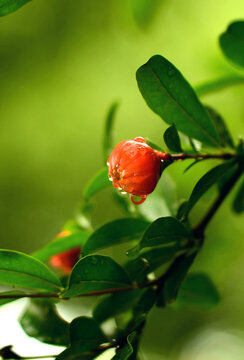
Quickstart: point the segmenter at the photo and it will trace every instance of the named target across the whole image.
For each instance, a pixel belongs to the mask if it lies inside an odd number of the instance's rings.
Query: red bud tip
[[[119,143],[112,152],[108,160],[109,172],[109,179],[113,182],[113,186],[119,189],[119,191],[125,192],[130,194],[130,197],[133,203],[138,205],[143,203],[146,199],[147,195],[153,191],[160,177],[161,160],[168,160],[168,154],[157,151],[153,149],[147,144],[145,139],[141,137],[137,137],[132,140],[126,140]],[[138,202],[133,196],[141,198]]]

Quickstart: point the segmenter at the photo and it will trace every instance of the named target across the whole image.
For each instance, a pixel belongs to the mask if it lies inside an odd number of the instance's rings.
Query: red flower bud
[[[161,153],[153,149],[147,145],[145,139],[141,137],[137,137],[132,140],[126,140],[119,143],[112,152],[108,160],[109,172],[109,179],[113,182],[113,186],[119,189],[119,191],[129,193],[133,203],[140,204],[144,202],[149,194],[154,190],[160,177],[161,160],[165,158],[167,154]],[[141,198],[141,200],[137,202],[132,196],[136,196]]]
[[[72,249],[71,249],[55,255],[50,258],[50,264],[55,268],[59,269],[64,273],[68,275],[69,275],[72,269],[80,257],[81,249],[80,247]],[[72,233],[71,232],[67,230],[59,233],[56,237],[57,238],[68,236]]]

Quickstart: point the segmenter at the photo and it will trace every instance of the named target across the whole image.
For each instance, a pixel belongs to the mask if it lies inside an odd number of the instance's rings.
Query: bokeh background
[[[146,105],[138,90],[135,79],[135,71],[154,54],[162,54],[177,66],[193,85],[240,71],[231,66],[221,53],[218,44],[218,37],[231,21],[244,17],[244,2],[240,0],[187,0],[183,1],[177,0],[34,0],[16,12],[0,19],[0,222],[1,234],[0,247],[31,253],[54,237],[65,221],[72,217],[75,208],[81,199],[85,183],[103,166],[102,141],[105,115],[110,104],[116,99],[120,103],[116,118],[116,141],[137,136],[147,137],[161,145],[166,125]],[[143,359],[218,360],[238,360],[244,358],[244,230],[243,217],[232,214],[230,207],[232,194],[215,217],[208,229],[206,243],[193,268],[207,272],[215,282],[222,296],[221,304],[212,311],[166,309],[153,311],[145,331],[143,346]],[[235,139],[243,132],[244,106],[244,85],[240,85],[203,97],[203,102],[213,106],[223,115]],[[185,164],[178,164],[167,170],[176,182],[179,198],[187,198],[196,180],[215,162],[209,162],[195,168],[183,175]],[[95,198],[96,217],[95,224],[99,225],[123,214],[113,205],[110,192],[105,190]],[[4,306],[0,311],[0,322],[6,324],[4,332],[14,335],[15,319],[7,325],[7,317],[22,307],[22,302]],[[201,215],[214,193],[210,192],[195,213],[192,222]],[[30,351],[37,348],[35,341],[27,338]],[[86,309],[90,303],[86,302],[75,306]],[[1,329],[1,346],[7,345],[4,337]]]

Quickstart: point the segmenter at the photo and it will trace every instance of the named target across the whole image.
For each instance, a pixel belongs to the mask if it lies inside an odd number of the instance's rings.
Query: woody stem
[[[193,159],[197,160],[210,159],[220,159],[227,160],[232,158],[235,157],[235,154],[231,153],[211,154],[206,153],[190,154],[186,153],[174,154],[164,153],[157,151],[157,153],[160,157],[163,160],[167,160],[171,161],[178,160]]]

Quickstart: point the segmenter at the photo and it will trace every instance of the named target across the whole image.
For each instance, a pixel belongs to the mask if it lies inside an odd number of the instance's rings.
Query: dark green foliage
[[[138,69],[137,76],[138,85],[141,92],[149,107],[165,121],[171,125],[174,123],[178,130],[189,136],[207,144],[211,146],[219,146],[218,137],[214,125],[205,109],[200,102],[189,83],[185,80],[181,73],[167,60],[163,56],[155,55],[148,62]]]
[[[205,309],[209,309],[214,307],[218,304],[220,300],[220,296],[215,286],[209,276],[205,274],[201,273],[190,273],[183,282],[180,288],[176,302],[175,301],[174,306],[179,307],[199,307]]]
[[[104,322],[105,321],[109,318],[113,317],[120,313],[122,313],[133,307],[138,300],[138,298],[140,298],[142,294],[142,290],[134,290],[132,291],[112,294],[105,298],[97,304],[93,311],[93,317],[100,323]]]
[[[127,336],[127,342],[126,344],[122,346],[117,349],[116,354],[112,359],[113,360],[128,360],[132,354],[133,352],[133,347],[132,345],[137,335],[135,331]]]
[[[239,66],[244,67],[244,21],[237,21],[232,23],[231,23],[225,32],[220,36],[219,40],[220,46],[224,54],[230,61]]]
[[[180,247],[182,247],[186,244],[186,240],[187,240],[193,237],[191,233],[175,218],[171,217],[165,217],[155,220],[145,232],[138,246],[138,250],[148,247],[167,245],[167,246],[176,244]]]
[[[243,212],[244,210],[244,181],[242,181],[236,194],[232,205],[233,210],[238,214]]]
[[[27,3],[31,1],[32,0],[0,0],[0,16],[4,16],[9,14],[17,10],[21,7]]]
[[[92,234],[88,239],[83,248],[83,256],[103,248],[139,239],[149,224],[148,222],[142,219],[132,218],[126,218],[122,219],[115,220],[104,225],[96,230]]]
[[[106,256],[96,255],[90,255],[92,256],[87,256],[78,261],[73,270],[70,276],[69,288],[62,293],[62,297],[70,297],[88,293],[101,290],[118,288],[127,287],[131,285],[131,281],[126,273],[123,268],[110,258]]]
[[[215,125],[219,137],[219,141],[221,145],[220,146],[233,148],[234,146],[233,140],[229,131],[226,124],[220,114],[215,110],[211,107],[207,106],[204,107],[206,108],[208,113],[212,120]]]
[[[165,143],[170,150],[174,152],[182,152],[181,144],[179,135],[176,128],[174,124],[168,128],[167,129],[164,134],[164,139]]]
[[[164,306],[167,304],[173,303],[176,299],[181,285],[195,259],[197,252],[194,252],[190,254],[184,254],[178,257],[174,262],[172,266],[171,266],[166,274],[165,279],[163,279],[163,284],[159,296],[157,306]]]
[[[83,316],[77,318],[72,321],[69,328],[70,336],[70,344],[69,348],[62,352],[57,358],[57,360],[86,359],[94,359],[96,352],[96,348],[101,344],[107,342],[106,337],[95,320],[91,318]]]
[[[190,197],[186,208],[186,212],[185,215],[187,216],[188,214],[205,192],[223,177],[226,173],[233,165],[234,164],[232,160],[226,162],[215,167],[208,172],[198,181],[193,190]]]
[[[48,299],[32,299],[27,306],[24,313],[20,319],[20,323],[25,332],[30,336],[35,338],[38,340],[49,344],[65,346],[69,344],[69,339],[68,332],[69,324],[59,316],[56,310],[54,303]]]
[[[12,286],[16,286],[25,287],[29,288],[42,290],[50,292],[59,292],[62,286],[59,280],[53,272],[46,267],[43,263],[36,259],[30,256],[16,251],[6,250],[0,250],[0,283]]]

